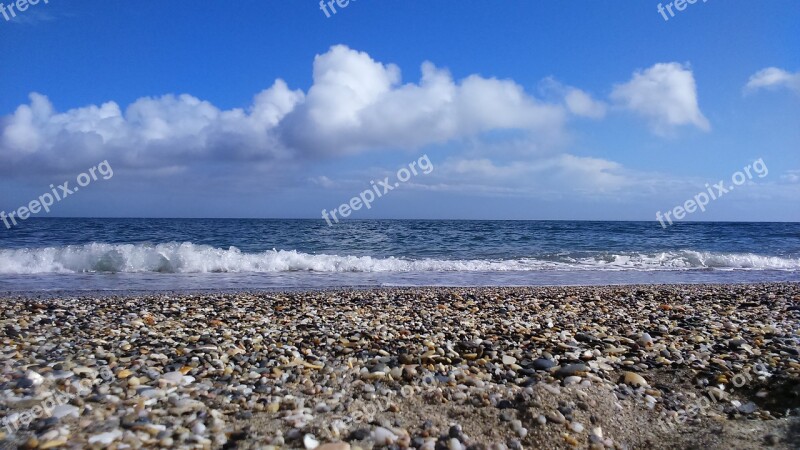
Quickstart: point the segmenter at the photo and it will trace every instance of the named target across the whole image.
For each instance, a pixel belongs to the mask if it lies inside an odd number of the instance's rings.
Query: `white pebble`
[[[172,371],[174,372],[169,372],[162,375],[158,380],[166,384],[175,385],[181,384],[184,376],[182,372],[176,371]]]
[[[192,432],[196,435],[201,435],[205,434],[206,428],[206,427],[203,422],[197,421],[192,428]]]
[[[420,448],[419,450],[435,450],[435,446],[436,440],[432,438],[428,438]]]
[[[67,404],[63,405],[59,405],[52,409],[52,417],[59,419],[63,418],[68,416],[79,417],[79,410],[77,407],[70,405]]]
[[[393,444],[398,440],[398,436],[397,436],[389,430],[385,428],[381,427],[377,427],[372,434],[372,438],[375,442],[376,445],[387,446]]]
[[[457,438],[451,438],[448,442],[448,449],[451,450],[464,450],[463,446]]]
[[[35,386],[39,386],[43,383],[44,379],[41,375],[34,371],[30,370],[28,370],[25,374],[25,378],[31,381],[34,387]]]
[[[109,445],[113,442],[118,439],[122,436],[122,431],[118,430],[115,430],[110,432],[106,432],[91,436],[88,441],[91,444],[98,443],[104,445]]]
[[[306,434],[303,439],[304,447],[308,450],[312,450],[316,448],[320,445],[319,441],[311,434]]]

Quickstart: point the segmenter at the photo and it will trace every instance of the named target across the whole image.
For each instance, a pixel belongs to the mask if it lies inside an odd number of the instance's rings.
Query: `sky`
[[[71,193],[37,216],[76,217],[321,218],[321,211],[337,211],[349,218],[595,220],[656,220],[656,213],[687,211],[681,221],[800,221],[800,8],[795,0],[710,0],[676,5],[665,1],[502,1],[498,2],[355,0],[322,8],[317,0],[131,2],[88,0],[48,0],[9,10],[9,0],[0,0],[0,201],[0,211],[13,212],[68,182]]]

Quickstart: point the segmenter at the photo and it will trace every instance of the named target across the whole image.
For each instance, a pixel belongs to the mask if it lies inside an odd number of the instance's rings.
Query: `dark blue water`
[[[483,221],[350,221],[331,226],[320,220],[158,219],[72,219],[36,218],[10,230],[0,229],[0,291],[81,290],[156,290],[310,288],[344,286],[417,285],[507,285],[584,284],[800,281],[800,223],[679,223],[664,230],[657,222]]]

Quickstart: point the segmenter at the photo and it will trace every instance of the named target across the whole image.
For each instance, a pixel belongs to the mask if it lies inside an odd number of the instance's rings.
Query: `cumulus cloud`
[[[677,126],[692,125],[704,131],[710,130],[710,124],[701,111],[698,104],[696,84],[692,72],[688,66],[674,63],[659,63],[645,70],[635,72],[631,80],[626,83],[615,86],[611,94],[611,99],[619,106],[642,116],[647,119],[653,131],[658,134],[667,134]]]
[[[750,92],[762,89],[777,89],[784,88],[788,89],[796,94],[800,95],[800,72],[793,73],[774,67],[770,67],[762,70],[751,76],[745,87],[745,92]]]
[[[430,62],[422,63],[422,76],[418,83],[401,84],[400,70],[395,65],[385,65],[375,61],[369,55],[336,45],[327,53],[316,57],[314,65],[314,85],[309,91],[306,100],[288,120],[284,137],[294,147],[331,153],[349,153],[371,148],[415,148],[479,134],[491,130],[513,129],[544,133],[560,129],[564,121],[564,111],[558,105],[546,104],[525,93],[523,88],[511,80],[500,80],[472,75],[456,83],[449,73]]]
[[[256,95],[248,110],[236,109],[222,111],[210,103],[188,95],[140,98],[123,111],[115,102],[76,108],[58,114],[47,96],[31,93],[29,104],[19,106],[15,112],[0,120],[0,170],[35,170],[40,172],[68,170],[111,157],[118,166],[141,167],[160,167],[171,164],[184,165],[188,161],[213,160],[279,158],[285,153],[274,131],[280,121],[305,97],[301,91],[290,91],[284,81],[278,80],[268,89]]]
[[[306,92],[291,89],[280,78],[269,88],[257,94],[248,108],[223,110],[208,102],[187,94],[141,98],[125,108],[112,101],[58,112],[46,95],[31,93],[29,104],[20,105],[11,115],[0,118],[0,171],[61,171],[113,157],[116,166],[146,168],[188,165],[205,161],[266,161],[287,160],[304,156],[345,154],[380,148],[414,148],[470,137],[497,130],[520,130],[533,135],[559,134],[564,125],[566,113],[561,105],[539,101],[513,81],[471,75],[458,82],[446,71],[429,62],[423,63],[420,82],[403,84],[399,67],[374,61],[368,54],[339,45],[316,57],[313,64],[313,84]]]

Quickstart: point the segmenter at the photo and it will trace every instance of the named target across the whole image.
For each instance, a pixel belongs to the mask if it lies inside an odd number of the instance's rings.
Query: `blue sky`
[[[333,209],[426,154],[435,170],[415,177],[351,218],[430,218],[654,220],[656,211],[669,211],[700,192],[760,159],[769,170],[687,218],[691,220],[800,220],[800,11],[795,0],[699,0],[665,21],[653,1],[498,2],[353,0],[328,18],[315,1],[167,2],[107,2],[83,0],[44,0],[8,21],[0,17],[0,209],[11,212],[60,184],[105,160],[114,168],[114,177],[91,185],[52,208],[52,216],[237,217],[320,217],[321,209]]]

